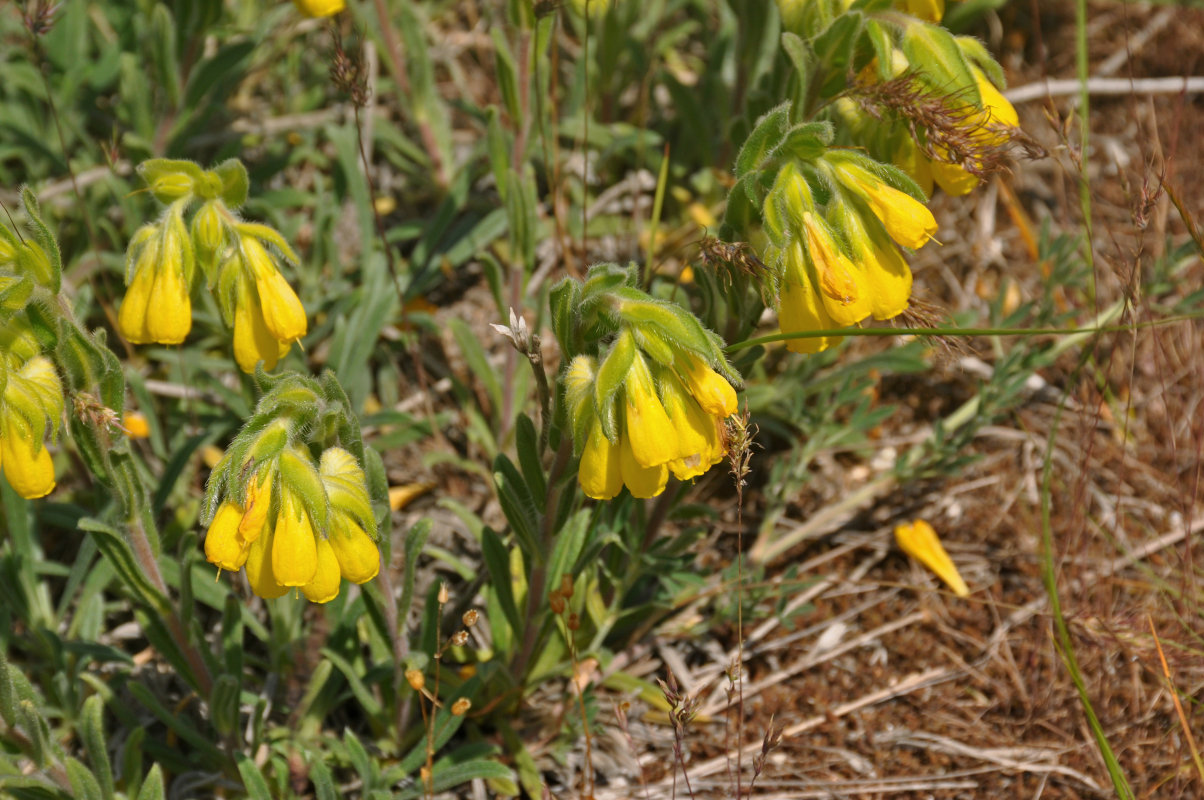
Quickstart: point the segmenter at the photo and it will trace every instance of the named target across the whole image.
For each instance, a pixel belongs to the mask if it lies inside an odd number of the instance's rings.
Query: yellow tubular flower
[[[998,147],[1006,144],[1009,137],[999,126],[1017,127],[1019,123],[1017,112],[1010,102],[999,92],[982,71],[974,67],[973,72],[983,108],[981,113],[972,117],[970,124],[977,127],[970,131],[970,138],[985,148]],[[937,183],[944,191],[952,196],[958,196],[970,193],[979,183],[980,179],[958,164],[935,161],[931,163],[931,172]]]
[[[332,16],[343,11],[346,7],[345,0],[293,0],[295,6],[300,13],[307,17],[315,18]]]
[[[182,343],[190,330],[192,320],[190,295],[180,263],[179,253],[165,254],[165,260],[156,271],[148,305],[146,309],[145,329],[151,341],[161,344],[169,345]]]
[[[254,371],[257,363],[262,360],[266,371],[274,369],[278,361],[289,349],[289,344],[278,341],[267,328],[260,305],[249,282],[243,279],[235,309],[234,330],[234,352],[236,361],[242,370],[249,373]]]
[[[972,69],[984,109],[988,116],[988,124],[993,123],[1013,127],[1017,127],[1019,123],[1018,115],[1013,105],[1003,96],[982,71],[977,68]],[[993,136],[993,143],[1000,143],[1003,137],[996,132]]]
[[[979,184],[979,178],[968,172],[960,165],[937,161],[931,161],[930,166],[932,176],[936,183],[943,191],[951,196],[962,196],[972,191]]]
[[[894,163],[918,184],[926,196],[931,196],[933,189],[933,164],[921,151],[909,134],[904,134],[903,138],[895,153]]]
[[[932,238],[938,227],[934,217],[925,205],[906,194],[888,185],[863,169],[843,162],[835,167],[835,172],[842,183],[864,200],[892,238],[901,245],[913,249],[919,249]]]
[[[971,593],[932,527],[924,520],[918,519],[910,524],[901,524],[895,527],[895,539],[903,551],[923,564],[940,578],[960,597],[966,597]]]
[[[252,592],[261,598],[270,599],[281,597],[288,592],[288,588],[278,582],[272,567],[272,556],[275,532],[269,528],[266,532],[250,545],[247,559],[245,563],[247,576]]]
[[[271,335],[282,343],[288,344],[304,335],[307,330],[307,321],[304,309],[297,296],[281,273],[263,245],[250,235],[241,237],[241,245],[245,261],[255,282],[264,321]]]
[[[878,231],[868,232],[859,215],[853,212],[841,215],[837,223],[843,227],[852,246],[856,251],[856,257],[865,275],[870,311],[875,319],[883,320],[893,318],[907,308],[912,285],[912,274],[908,264],[896,246]]]
[[[844,255],[826,227],[811,212],[803,214],[803,221],[807,251],[817,277],[821,300],[831,319],[840,327],[857,324],[870,314],[870,300],[863,273]]]
[[[281,342],[288,344],[304,336],[307,331],[307,321],[305,311],[297,295],[278,270],[264,277],[257,277],[256,284],[265,323],[272,335]]]
[[[276,522],[271,549],[271,568],[277,582],[283,586],[303,587],[313,580],[318,567],[317,544],[310,520],[300,501],[286,492]]]
[[[236,572],[247,562],[250,543],[239,534],[239,522],[243,515],[242,510],[235,504],[227,501],[222,503],[208,529],[204,545],[205,553],[208,561],[227,571]]]
[[[862,264],[866,272],[870,289],[871,313],[876,320],[891,319],[907,309],[913,280],[909,265],[895,246],[889,242],[881,243],[870,240],[863,252]]]
[[[686,397],[684,402],[670,410],[680,440],[692,442],[691,453],[668,464],[675,477],[684,481],[700,476],[723,459],[725,452],[719,432],[722,418],[708,414],[704,409]]]
[[[668,476],[668,468],[665,464],[649,467],[641,465],[634,454],[630,437],[621,436],[619,463],[623,482],[634,497],[644,499],[659,495],[666,488]]]
[[[609,441],[606,437],[599,422],[595,419],[581,457],[578,473],[578,479],[584,493],[594,499],[607,500],[616,496],[622,488],[623,482],[620,466],[620,446]]]
[[[302,587],[302,591],[311,602],[324,603],[334,599],[339,593],[341,579],[339,562],[330,541],[324,538],[318,538],[316,551],[317,567],[314,575],[311,581]]]
[[[154,272],[149,265],[144,264],[137,269],[127,291],[118,315],[118,326],[125,339],[134,344],[145,344],[153,341],[147,327],[147,313],[154,282]]]
[[[630,443],[630,448],[637,463],[644,467],[653,467],[665,464],[681,455],[673,427],[656,392],[647,366],[642,355],[637,352],[624,384],[626,433],[624,439]]]
[[[667,378],[662,384],[665,408],[670,418],[679,446],[680,457],[669,462],[670,471],[680,480],[688,480],[705,473],[711,465],[703,456],[709,456],[710,447],[706,433],[707,424],[713,427],[714,419],[705,413],[692,398],[688,397],[679,387],[672,386]],[[688,412],[692,408],[698,411],[694,416]]]
[[[10,417],[4,435],[0,436],[0,467],[5,478],[18,495],[26,499],[35,499],[48,495],[56,486],[52,460],[46,447],[41,443],[32,441],[32,432],[14,417]]]
[[[377,545],[361,527],[345,515],[335,514],[332,521],[329,542],[333,549],[342,576],[353,583],[362,584],[375,577],[379,573],[381,559]]]
[[[687,354],[677,363],[682,369],[682,376],[688,389],[698,403],[710,415],[721,418],[725,418],[735,413],[738,407],[736,392],[729,382],[700,358],[691,354]]]
[[[829,330],[838,327],[828,313],[814,288],[807,271],[800,243],[796,241],[789,244],[784,254],[786,265],[778,312],[780,329],[785,333],[800,331]],[[841,337],[820,337],[792,339],[786,342],[787,349],[794,353],[806,354],[819,352],[841,342]]]
[[[259,537],[267,518],[271,503],[271,490],[272,478],[270,474],[259,478],[253,478],[248,488],[246,500],[246,511],[241,515],[238,527],[238,532],[249,544]]]

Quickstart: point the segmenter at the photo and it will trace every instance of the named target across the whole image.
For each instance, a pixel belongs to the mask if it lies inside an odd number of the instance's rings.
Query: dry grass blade
[[[1178,689],[1175,687],[1165,655],[1152,617],[1146,615],[1160,661],[1161,668],[1173,701],[1186,741],[1191,752],[1193,761],[1200,779],[1202,788],[1204,786],[1204,764],[1193,734],[1186,714],[1181,702]]]

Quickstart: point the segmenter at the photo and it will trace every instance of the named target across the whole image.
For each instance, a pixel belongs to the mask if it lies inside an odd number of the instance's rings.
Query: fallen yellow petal
[[[436,484],[432,482],[425,482],[421,483],[412,483],[389,488],[388,493],[390,509],[396,511],[405,507],[416,498],[435,488]]]
[[[960,597],[966,597],[971,593],[943,546],[933,528],[923,520],[918,519],[910,524],[901,524],[895,527],[895,539],[903,551],[923,564],[940,578]]]

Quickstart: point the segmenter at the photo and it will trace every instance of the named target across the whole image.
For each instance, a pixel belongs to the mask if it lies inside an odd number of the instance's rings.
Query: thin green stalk
[[[1204,310],[1133,324],[1072,327],[1012,328],[970,328],[948,327],[914,328],[863,328],[829,329],[780,333],[756,337],[731,344],[726,347],[726,352],[731,353],[759,345],[792,340],[836,336],[845,337],[934,336],[957,337],[1018,336],[1052,335],[1063,336],[1091,335],[1101,333],[1131,332],[1136,329],[1161,327],[1181,322],[1204,318]],[[1111,308],[1100,313],[1100,317],[1110,316]]]
[[[657,236],[668,178],[669,158],[669,144],[665,146],[654,197],[654,201],[648,228],[648,243],[645,261],[646,266],[644,282],[644,287],[646,291],[651,285],[657,266],[655,259],[657,248]]]
[[[1058,406],[1053,420],[1044,457],[1041,492],[1042,546],[1042,574],[1049,600],[1054,627],[1055,643],[1059,656],[1066,667],[1078,693],[1084,712],[1117,795],[1124,800],[1132,800],[1134,794],[1095,711],[1076,657],[1072,637],[1060,603],[1055,563],[1051,517],[1051,487],[1054,461],[1053,454],[1064,404]]]
[[[547,582],[547,556],[551,551],[552,540],[555,533],[552,529],[564,481],[560,478],[572,456],[572,436],[564,436],[548,476],[546,500],[539,546],[540,550],[529,581],[525,613],[525,627],[521,646],[511,673],[520,684],[533,654],[537,638],[542,627],[542,618],[538,613],[542,604],[547,600],[544,596]]]

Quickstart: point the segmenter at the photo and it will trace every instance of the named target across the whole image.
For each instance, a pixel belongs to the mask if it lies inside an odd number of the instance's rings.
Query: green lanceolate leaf
[[[87,768],[84,764],[74,757],[68,757],[64,765],[72,788],[72,793],[75,800],[103,800],[102,790],[96,778]]]
[[[500,536],[490,528],[486,526],[482,531],[481,541],[482,545],[482,557],[490,576],[490,583],[509,625],[513,631],[523,630],[513,591],[509,554]]]
[[[566,278],[553,287],[549,296],[552,329],[562,352],[562,357],[566,363],[579,352],[580,344],[575,322],[581,301],[582,287],[580,282],[572,278]]]
[[[790,103],[785,103],[778,106],[760,118],[742,147],[736,161],[735,176],[739,179],[759,168],[764,158],[779,145],[789,126]]]
[[[180,67],[176,46],[176,23],[166,4],[156,4],[151,14],[150,27],[150,62],[154,65],[158,84],[166,91],[168,101],[172,107],[178,107],[181,95]]]
[[[167,600],[151,583],[136,560],[124,535],[112,527],[99,520],[85,517],[78,522],[79,530],[95,533],[94,540],[101,552],[114,568],[124,584],[146,605],[159,611],[165,611],[167,607]]]
[[[806,161],[812,161],[825,154],[836,133],[832,123],[824,120],[795,126],[789,130],[773,153],[774,160],[795,159]]]
[[[222,674],[214,683],[209,705],[211,721],[219,734],[227,736],[237,731],[239,720],[240,690],[241,683],[234,675]]]
[[[920,75],[922,80],[936,91],[957,96],[960,102],[979,104],[980,98],[977,86],[966,59],[953,36],[939,26],[917,22],[908,25],[903,34],[902,49],[911,67]]]
[[[98,695],[93,695],[85,701],[80,720],[79,731],[102,795],[107,800],[111,800],[114,794],[113,771],[106,744],[106,740],[103,724],[103,699]]]
[[[44,267],[46,274],[46,280],[42,281],[55,295],[60,291],[61,285],[62,262],[58,242],[42,218],[39,204],[36,196],[28,185],[21,188],[22,204],[29,219],[29,226],[40,252],[35,253],[34,243],[25,242],[25,247],[32,254],[28,257],[35,260],[30,263],[40,268]]]
[[[598,367],[596,389],[596,409],[605,434],[610,441],[616,441],[618,436],[617,425],[613,412],[613,400],[622,387],[636,355],[636,344],[632,334],[627,330],[622,331]]]
[[[319,755],[313,755],[310,759],[310,779],[313,784],[316,800],[339,800],[340,796],[336,788],[330,769]]]
[[[816,57],[826,68],[828,72],[844,73],[853,59],[854,47],[861,32],[865,20],[863,15],[857,12],[850,11],[835,18],[831,24],[818,36],[812,42],[812,48]]]
[[[408,619],[414,592],[417,561],[422,552],[431,531],[431,520],[424,518],[416,523],[406,535],[404,547],[404,572],[401,597],[398,607],[398,618],[401,624],[405,625]]]
[[[528,556],[542,561],[546,556],[537,545],[540,514],[530,490],[519,471],[508,457],[500,453],[495,459],[493,465],[493,475],[498,498],[504,514],[520,545]]]
[[[971,36],[957,36],[955,40],[963,55],[968,61],[982,71],[995,86],[1001,89],[1006,88],[1007,84],[1006,77],[1001,66],[991,55],[981,40]]]
[[[137,796],[137,800],[164,800],[166,799],[161,769],[159,764],[154,764],[148,773],[140,788]]]
[[[251,800],[272,800],[272,795],[268,785],[262,774],[251,759],[242,752],[235,754],[237,766],[245,788]]]
[[[328,504],[325,490],[318,471],[310,458],[293,450],[286,450],[279,457],[279,472],[283,489],[290,491],[300,500],[311,519],[319,530],[326,530],[328,511]]]
[[[516,421],[516,449],[523,476],[526,482],[535,498],[543,498],[547,492],[546,482],[543,467],[538,456],[538,437],[534,424],[526,414],[520,414]]]
[[[237,208],[243,205],[246,201],[249,189],[249,178],[246,168],[240,160],[233,158],[225,161],[212,168],[211,172],[219,179],[220,183],[219,197],[229,208]]]
[[[0,646],[0,718],[10,727],[14,726],[16,722],[15,693],[5,650]]]

